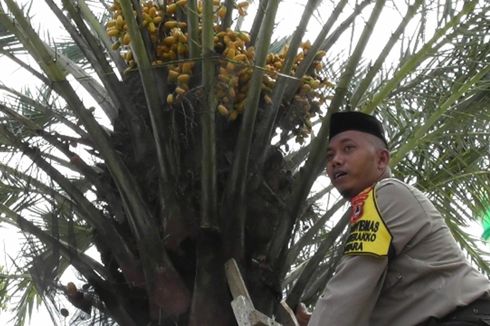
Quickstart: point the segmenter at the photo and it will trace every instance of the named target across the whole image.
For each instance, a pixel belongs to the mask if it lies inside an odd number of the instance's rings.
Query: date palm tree
[[[490,50],[488,39],[490,5],[487,1],[415,0],[307,1],[295,30],[289,35],[280,34],[278,12],[292,4],[275,0],[240,2],[229,0],[165,0],[142,2],[135,0],[44,0],[53,15],[41,23],[59,22],[65,33],[59,37],[36,29],[36,17],[29,4],[11,0],[0,1],[0,39],[2,60],[29,74],[32,86],[17,90],[6,77],[2,84],[0,139],[0,223],[25,238],[18,257],[7,264],[0,277],[0,308],[7,303],[16,304],[15,325],[23,325],[36,300],[43,299],[56,325],[67,315],[73,323],[136,325],[231,325],[235,323],[224,265],[232,257],[237,262],[256,309],[285,323],[278,311],[283,298],[292,309],[301,301],[313,304],[331,275],[340,255],[349,213],[343,200],[321,179],[330,115],[338,110],[358,110],[377,115],[386,126],[393,156],[392,168],[398,177],[423,189],[443,213],[453,234],[478,268],[489,274],[490,270],[476,239],[463,227],[478,221],[489,204]],[[69,267],[77,271],[81,281],[61,282],[60,277]],[[318,31],[310,43],[305,36],[309,29]],[[395,16],[393,28],[385,19]],[[380,42],[390,28],[390,37]],[[375,49],[376,57],[366,52]]]

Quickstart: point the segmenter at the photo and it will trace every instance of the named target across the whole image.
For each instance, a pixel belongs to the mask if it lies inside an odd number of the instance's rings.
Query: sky
[[[395,8],[388,7],[383,10],[382,17],[382,24],[376,26],[371,44],[366,50],[365,57],[369,60],[373,60],[377,55],[399,22],[401,15]],[[293,32],[301,16],[299,16],[303,9],[303,1],[293,1],[289,0],[284,2],[279,8],[277,24],[276,29],[282,36]],[[32,80],[32,78],[27,77],[17,69],[13,69],[11,64],[2,64],[2,73],[0,81],[8,81],[9,86],[19,89],[26,85],[26,80]],[[1,241],[0,244],[0,250],[7,252],[15,252],[18,247],[18,235],[10,230],[4,228],[0,228]],[[50,13],[43,1],[37,0],[34,4],[33,10],[35,26],[46,26],[45,22],[48,20],[53,21],[48,18]],[[311,25],[308,29],[306,39],[313,41],[318,31],[318,26],[328,18],[329,14],[323,8],[316,12]],[[51,323],[48,313],[44,308],[35,312],[33,320],[29,325],[50,325]],[[56,36],[63,32],[61,25],[51,23],[49,26],[49,35]],[[467,230],[478,237],[482,234],[482,229],[480,225],[476,223]],[[10,316],[1,313],[0,318],[0,325],[9,325]],[[75,279],[73,272],[68,272],[62,281],[66,283]],[[329,184],[327,178],[320,178],[318,182],[320,187]],[[363,27],[363,22],[359,20],[356,30],[357,34]],[[248,30],[250,25],[250,19],[243,24],[243,30]],[[343,12],[350,12],[353,5],[349,5]],[[10,265],[9,261],[0,261],[0,264]],[[252,5],[249,10],[252,15],[255,9]],[[350,40],[345,40],[347,49]],[[71,309],[70,304],[64,307]],[[43,21],[43,25],[40,25],[39,21]],[[373,44],[379,44],[379,46],[373,46]],[[1,62],[6,59],[0,59],[0,64]],[[394,53],[391,55],[398,55]]]

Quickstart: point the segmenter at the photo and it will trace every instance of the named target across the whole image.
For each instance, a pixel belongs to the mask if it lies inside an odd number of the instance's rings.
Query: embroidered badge
[[[365,200],[368,198],[369,192],[372,188],[368,188],[368,189],[362,192],[356,196],[351,200],[351,204],[352,214],[350,219],[350,223],[353,224],[355,223],[362,217],[363,213],[363,208]]]
[[[372,187],[353,198],[351,202],[352,214],[350,221],[351,224],[350,233],[344,249],[344,255],[362,255],[387,256],[389,252],[392,240],[392,236],[384,222],[376,206],[374,195],[374,190]]]

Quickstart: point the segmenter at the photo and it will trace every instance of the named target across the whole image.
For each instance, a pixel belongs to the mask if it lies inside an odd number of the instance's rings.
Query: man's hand
[[[308,323],[311,317],[311,314],[303,303],[300,303],[297,307],[295,312],[296,318],[300,326],[307,326]]]

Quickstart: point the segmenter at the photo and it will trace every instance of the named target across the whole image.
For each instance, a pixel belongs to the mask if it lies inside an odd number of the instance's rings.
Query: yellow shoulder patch
[[[362,193],[354,198],[352,203],[353,215],[351,219],[351,225],[350,234],[347,240],[344,252],[345,255],[364,255],[387,256],[389,252],[392,239],[392,236],[381,217],[376,206],[374,198],[374,187]]]

